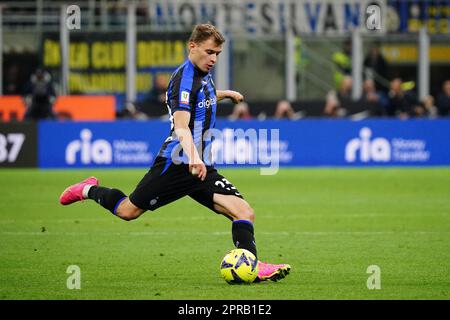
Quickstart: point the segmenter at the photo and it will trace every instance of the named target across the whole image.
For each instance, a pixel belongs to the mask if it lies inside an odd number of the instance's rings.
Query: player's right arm
[[[173,113],[174,123],[174,130],[179,140],[184,152],[189,159],[189,170],[192,174],[193,169],[198,172],[198,176],[202,181],[205,179],[207,172],[206,166],[201,159],[195,146],[189,125],[190,117],[190,112],[181,110]]]
[[[192,174],[193,169],[197,172],[198,177],[203,180],[205,179],[207,170],[205,165],[201,159],[196,148],[189,125],[191,116],[191,112],[195,107],[196,95],[195,97],[196,88],[202,83],[198,79],[194,84],[194,70],[192,65],[188,64],[183,67],[174,77],[172,81],[172,89],[167,97],[173,118],[174,131],[178,138],[185,154],[186,154],[189,160],[189,170]]]

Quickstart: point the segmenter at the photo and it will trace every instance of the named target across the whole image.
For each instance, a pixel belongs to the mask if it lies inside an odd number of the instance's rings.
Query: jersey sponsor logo
[[[182,91],[181,96],[181,103],[184,103],[189,104],[190,93],[187,91]]]
[[[197,105],[198,108],[208,108],[215,104],[216,104],[216,98],[214,97],[215,98],[205,99],[204,99],[198,102]]]

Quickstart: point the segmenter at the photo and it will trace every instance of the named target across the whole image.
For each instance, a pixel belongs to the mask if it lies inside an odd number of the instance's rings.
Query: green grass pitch
[[[127,193],[131,192],[146,170],[35,170],[29,169],[0,170],[0,299],[284,299],[450,299],[450,168],[352,169],[319,168],[315,169],[283,169],[275,176],[261,176],[258,169],[223,169],[218,171],[235,184],[256,211],[255,234],[261,260],[277,263],[286,262],[292,265],[291,274],[283,281],[231,287],[220,278],[219,265],[222,258],[233,247],[229,220],[210,211],[187,197],[130,222],[122,221],[90,200],[64,207],[58,204],[58,197],[65,187],[92,174],[97,175],[102,185],[118,187]],[[66,286],[69,265],[78,265],[81,271],[81,290],[69,290]],[[369,290],[367,267],[376,264],[380,268],[381,290]]]

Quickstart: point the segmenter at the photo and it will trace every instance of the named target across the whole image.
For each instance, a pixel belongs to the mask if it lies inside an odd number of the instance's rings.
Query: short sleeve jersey
[[[210,129],[214,128],[216,117],[216,110],[217,106],[216,91],[211,74],[199,70],[188,58],[172,75],[170,79],[166,95],[166,102],[168,109],[171,125],[171,130],[169,136],[165,141],[157,155],[169,159],[168,164],[173,162],[178,163],[184,163],[188,164],[188,158],[184,153],[177,137],[174,132],[174,121],[173,117],[174,113],[180,110],[190,112],[190,117],[189,128],[200,156],[206,165],[212,166],[211,151],[212,142],[210,136]]]

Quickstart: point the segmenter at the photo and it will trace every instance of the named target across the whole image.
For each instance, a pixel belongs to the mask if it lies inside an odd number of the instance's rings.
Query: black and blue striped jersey
[[[164,157],[168,159],[166,169],[172,162],[189,164],[188,156],[183,152],[182,147],[174,132],[174,123],[173,114],[177,111],[182,110],[190,112],[191,116],[189,126],[193,137],[194,143],[205,165],[212,166],[211,152],[210,152],[212,140],[203,138],[209,129],[214,128],[216,117],[217,100],[216,95],[216,90],[210,73],[203,72],[198,68],[188,59],[180,66],[176,70],[172,75],[170,79],[166,95],[166,102],[171,123],[171,129],[169,137],[166,139],[159,152],[158,156]]]

